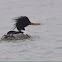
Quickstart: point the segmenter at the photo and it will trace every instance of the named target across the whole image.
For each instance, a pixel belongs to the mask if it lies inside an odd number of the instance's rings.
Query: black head
[[[19,18],[15,19],[16,20],[16,24],[15,25],[18,30],[26,30],[23,28],[27,26],[30,25],[31,22],[30,22],[29,18],[25,16],[20,16],[22,17],[17,17]]]

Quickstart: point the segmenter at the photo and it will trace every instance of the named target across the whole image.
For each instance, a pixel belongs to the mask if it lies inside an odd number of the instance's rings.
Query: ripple
[[[54,49],[62,49],[62,47],[57,47]]]

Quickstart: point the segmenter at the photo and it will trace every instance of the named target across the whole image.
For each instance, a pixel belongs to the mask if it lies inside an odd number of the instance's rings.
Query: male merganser
[[[34,23],[30,22],[29,18],[25,16],[22,16],[16,19],[14,20],[16,20],[15,27],[16,29],[17,27],[18,32],[14,31],[10,31],[7,33],[8,35],[12,34],[16,34],[21,33],[23,34],[25,30],[25,27],[29,25],[40,25],[40,23]]]
[[[11,31],[7,32],[7,35],[5,35],[1,38],[4,40],[10,39],[9,40],[15,39],[19,40],[17,39],[24,39],[30,37],[23,31],[25,31],[25,27],[29,25],[40,25],[40,23],[32,23],[29,19],[29,18],[25,16],[20,16],[22,17],[17,17],[19,18],[15,19],[16,20],[15,27],[15,29],[16,27],[18,31]],[[21,33],[21,34],[20,35],[20,33]]]

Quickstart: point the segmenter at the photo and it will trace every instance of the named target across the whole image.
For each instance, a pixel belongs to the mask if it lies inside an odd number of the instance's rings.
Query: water
[[[0,58],[1,62],[3,59],[3,61],[7,60],[12,61],[27,61],[25,60],[30,61],[53,61],[57,60],[55,61],[59,60],[60,62],[62,59],[62,0],[0,0],[0,39],[1,37],[1,36],[7,32],[7,31],[12,30],[12,29],[14,22],[13,18],[20,16],[28,16],[31,21],[34,22],[38,22],[42,24],[39,26],[30,26],[26,27],[26,29],[27,33],[31,35],[31,38],[22,40],[4,41],[0,41]]]

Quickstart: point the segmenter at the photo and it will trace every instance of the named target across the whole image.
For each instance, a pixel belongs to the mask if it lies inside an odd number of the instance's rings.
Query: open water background
[[[29,17],[29,19],[33,22],[41,23],[41,25],[39,26],[30,26],[26,27],[26,30],[29,35],[31,35],[31,38],[27,39],[20,40],[8,41],[0,41],[0,61],[2,61],[3,59],[3,61],[7,60],[12,61],[56,61],[54,60],[58,61],[62,61],[62,0],[0,0],[0,39],[2,36],[3,35],[10,30],[14,29],[13,28],[14,20],[12,20],[16,17],[21,16],[25,16]]]

